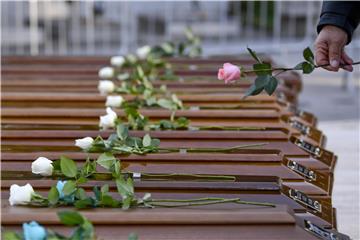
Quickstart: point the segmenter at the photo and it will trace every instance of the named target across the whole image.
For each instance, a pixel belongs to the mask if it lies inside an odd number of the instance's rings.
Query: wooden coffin
[[[236,209],[217,209],[204,211],[204,209],[140,209],[129,211],[106,209],[85,210],[80,212],[85,216],[91,220],[95,226],[96,234],[100,239],[127,239],[128,235],[132,233],[136,233],[140,239],[162,239],[166,240],[171,239],[177,240],[184,239],[242,239],[247,240],[252,239],[257,240],[264,239],[281,239],[285,240],[290,239],[318,239],[316,231],[311,231],[310,225],[300,227],[296,225],[296,219],[291,211],[285,206],[278,206],[275,208],[253,208],[239,207]],[[35,212],[31,208],[3,206],[3,215],[4,219],[2,223],[4,230],[19,230],[23,221],[28,221],[35,220],[48,227],[65,234],[70,234],[69,229],[64,227],[58,222],[56,214],[57,209],[39,209]]]

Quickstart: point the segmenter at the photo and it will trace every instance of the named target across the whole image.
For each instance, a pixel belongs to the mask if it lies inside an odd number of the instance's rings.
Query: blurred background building
[[[196,1],[180,1],[176,2],[168,1],[124,1],[120,2],[108,1],[1,1],[2,54],[63,55],[105,55],[128,52],[144,44],[152,45],[169,40],[177,40],[183,37],[183,32],[186,26],[190,26],[203,40],[204,55],[221,54],[233,54],[241,52],[247,44],[251,43],[252,47],[264,52],[274,52],[295,50],[299,47],[311,43],[316,35],[315,26],[318,20],[321,2],[313,1],[220,1],[216,2]]]
[[[1,0],[1,45],[2,55],[109,55],[126,54],[145,44],[153,45],[167,41],[176,41],[184,38],[184,29],[189,26],[202,38],[203,55],[237,55],[245,52],[246,46],[269,55],[279,63],[292,67],[302,60],[301,51],[308,46],[312,46],[316,36],[316,26],[321,8],[321,1],[164,1],[66,1],[62,0],[52,1],[7,1]],[[304,75],[304,89],[299,105],[303,108],[319,116],[319,128],[325,131],[328,137],[328,149],[339,154],[334,190],[334,204],[338,209],[338,217],[339,229],[356,239],[360,239],[359,226],[359,138],[359,84],[360,74],[359,64],[351,74],[343,71],[332,73],[319,69],[310,75]],[[360,60],[360,30],[358,29],[351,44],[347,47],[347,51],[354,60]]]

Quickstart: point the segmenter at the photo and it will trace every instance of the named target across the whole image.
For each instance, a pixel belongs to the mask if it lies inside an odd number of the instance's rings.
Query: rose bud
[[[10,189],[10,193],[9,202],[11,206],[16,205],[25,205],[31,202],[31,197],[34,192],[34,191],[31,185],[29,183],[23,186],[20,186],[16,184],[11,185]]]
[[[147,45],[145,46],[144,46],[140,48],[138,48],[136,52],[137,56],[141,59],[146,59],[149,54],[151,51],[151,47]]]
[[[109,79],[113,78],[114,74],[114,69],[111,67],[104,67],[100,69],[98,73],[99,77],[103,79]]]
[[[106,109],[107,115],[101,116],[100,117],[100,121],[99,125],[102,129],[106,130],[106,129],[115,127],[115,121],[117,118],[117,114],[109,107],[107,108]]]
[[[224,80],[226,84],[229,83],[233,82],[241,78],[240,77],[241,72],[239,68],[239,67],[229,63],[225,63],[223,66],[223,68],[220,68],[218,72],[218,79],[220,80]]]
[[[101,95],[107,95],[108,93],[112,93],[114,91],[115,87],[114,83],[112,81],[108,80],[101,80],[98,85],[98,89]]]
[[[123,65],[126,61],[126,59],[122,56],[114,56],[110,59],[111,65],[112,65],[116,67],[120,67],[123,66]]]
[[[94,139],[90,137],[86,137],[81,139],[76,139],[75,142],[75,146],[76,146],[84,150],[87,150],[91,148],[94,141]]]
[[[23,223],[23,227],[24,239],[27,240],[45,240],[47,235],[47,233],[44,227],[43,227],[36,222],[34,221],[33,221],[29,223]]]
[[[31,166],[32,172],[32,173],[37,174],[39,174],[43,176],[50,176],[52,175],[53,169],[52,161],[44,157],[40,157],[33,161]]]
[[[124,100],[122,96],[107,96],[106,103],[105,105],[108,107],[120,107],[122,104]]]

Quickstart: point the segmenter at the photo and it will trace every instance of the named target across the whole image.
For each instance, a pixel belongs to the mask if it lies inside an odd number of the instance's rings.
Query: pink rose
[[[240,75],[241,73],[239,67],[236,66],[230,63],[225,63],[223,66],[223,68],[220,68],[218,72],[218,79],[220,80],[224,80],[226,84],[229,83],[233,82],[239,79],[240,79]]]

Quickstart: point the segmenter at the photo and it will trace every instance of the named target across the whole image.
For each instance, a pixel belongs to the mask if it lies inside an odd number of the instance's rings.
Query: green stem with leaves
[[[255,73],[257,76],[254,83],[250,87],[245,94],[244,97],[258,95],[264,90],[269,94],[267,95],[272,95],[276,89],[278,85],[278,80],[276,77],[280,74],[287,71],[298,70],[302,70],[304,74],[309,74],[313,72],[316,68],[329,66],[331,64],[316,65],[314,61],[314,55],[308,46],[303,52],[303,56],[305,61],[301,62],[294,67],[290,68],[272,68],[271,63],[265,63],[257,56],[256,52],[249,48],[247,49],[256,62],[253,66],[253,70],[246,70],[242,69],[241,74],[244,78],[248,73]],[[340,64],[340,68],[349,65],[355,65],[360,64],[360,61],[349,64]],[[275,74],[273,74],[277,71],[280,71]]]
[[[224,198],[213,198],[209,197],[211,198],[204,198],[196,199],[184,200],[162,199],[152,199],[150,203],[154,206],[161,207],[173,208],[178,207],[201,206],[219,204],[230,203],[243,204],[261,206],[271,207],[275,207],[275,205],[270,203],[258,202],[247,201],[243,201],[239,198],[232,198],[228,199]],[[172,203],[176,203],[177,204],[172,204]]]
[[[178,152],[182,150],[183,149],[187,152],[201,153],[202,152],[217,152],[226,153],[231,152],[242,149],[247,148],[257,147],[266,145],[269,143],[261,143],[257,144],[253,144],[241,145],[232,147],[224,148],[159,148],[158,151],[163,152],[161,151],[168,152]]]

